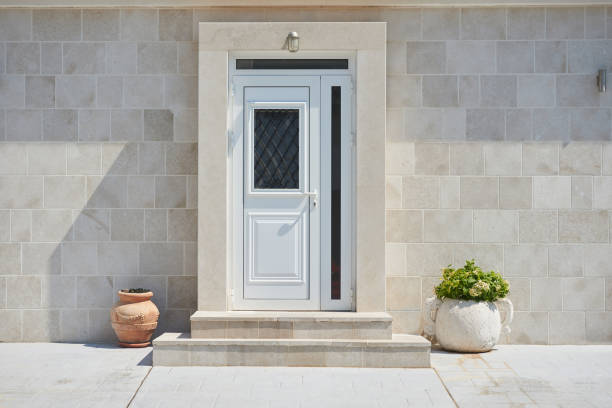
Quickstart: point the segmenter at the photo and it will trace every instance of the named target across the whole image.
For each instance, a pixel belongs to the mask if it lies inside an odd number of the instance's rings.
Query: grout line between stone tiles
[[[434,366],[431,366],[432,370],[433,370],[440,381],[446,392],[452,401],[455,407],[459,408],[459,406],[442,378],[439,374],[437,370]]]
[[[128,408],[133,405],[132,404],[135,398],[139,391],[151,372],[153,367],[151,366],[143,378],[140,382],[137,388],[126,406],[126,408]]]

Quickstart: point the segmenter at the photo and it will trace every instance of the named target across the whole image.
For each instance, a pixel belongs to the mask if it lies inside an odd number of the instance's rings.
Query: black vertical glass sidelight
[[[331,299],[341,299],[341,211],[341,86],[332,86],[331,89]]]

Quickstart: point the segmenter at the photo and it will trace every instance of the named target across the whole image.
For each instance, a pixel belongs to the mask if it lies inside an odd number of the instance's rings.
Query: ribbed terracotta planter
[[[157,326],[159,315],[159,311],[155,304],[150,300],[153,296],[153,292],[137,293],[131,293],[118,291],[119,301],[115,304],[111,310],[110,315],[112,326],[119,340],[120,347],[145,347],[151,344],[151,338]]]

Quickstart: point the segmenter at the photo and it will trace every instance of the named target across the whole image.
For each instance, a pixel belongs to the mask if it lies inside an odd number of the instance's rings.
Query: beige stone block
[[[403,175],[413,175],[415,172],[415,144],[410,142],[388,142],[386,145],[386,156],[385,160],[386,170],[386,174],[390,175],[394,174]]]
[[[7,308],[41,308],[41,289],[42,285],[40,276],[18,276],[14,277],[6,277],[6,302]]]
[[[385,190],[385,208],[402,208],[402,176],[385,176],[386,183]]]
[[[196,321],[191,323],[191,334],[192,338],[226,338],[226,329],[227,321]]]
[[[226,327],[225,336],[229,338],[258,338],[258,321],[226,321]]]
[[[548,211],[541,210],[537,211],[519,211],[519,241],[522,243],[553,242],[557,242],[558,234],[557,211],[550,210]]]
[[[527,277],[542,276],[546,276],[548,269],[548,258],[547,247],[540,245],[508,245],[504,247],[504,274],[507,276]]]
[[[591,209],[593,206],[593,178],[590,176],[572,176],[571,187],[572,191],[571,192],[572,195],[571,199],[572,203],[572,208],[581,209]]]
[[[153,275],[178,275],[182,274],[183,268],[183,245],[180,243],[142,243],[140,246],[140,260],[139,264],[140,270],[140,274]]]
[[[133,143],[110,143],[102,145],[102,173],[105,175],[132,175],[138,173],[137,154],[138,156],[138,145]]]
[[[434,41],[421,42],[413,41],[408,41],[406,45],[407,58],[406,71],[409,74],[440,74],[445,72],[446,62],[446,45],[444,42]]]
[[[168,212],[168,241],[197,241],[197,210],[193,209],[170,209]]]
[[[425,108],[419,109],[407,108],[404,110],[405,138],[409,140],[438,140],[443,138],[444,116],[444,112],[442,109],[434,108]]]
[[[24,310],[22,315],[23,321],[23,339],[32,342],[49,342],[58,341],[61,339],[60,322],[60,310]]]
[[[603,157],[602,170],[602,174],[607,176],[612,175],[612,144],[610,143],[605,143],[603,146]]]
[[[403,244],[389,243],[385,243],[385,260],[386,276],[403,276],[407,275],[407,245]]]
[[[451,108],[442,109],[443,124],[442,125],[442,134],[441,138],[444,140],[465,140],[466,128],[466,110],[461,108]]]
[[[415,157],[415,174],[426,175],[449,175],[449,145],[445,143],[416,143],[414,147]]]
[[[30,211],[26,210],[10,210],[10,240],[13,242],[27,242],[31,240],[31,215]]]
[[[479,176],[484,175],[484,162],[483,145],[479,143],[454,143],[450,145],[450,158],[451,174],[456,175],[462,175]]]
[[[460,209],[460,177],[440,177],[440,208],[455,209]]]
[[[612,247],[606,243],[601,245],[584,245],[584,276],[594,276],[598,277],[607,276],[612,276],[612,270],[610,266],[612,263]]]
[[[98,249],[96,243],[86,243],[77,242],[73,243],[62,243],[62,275],[93,275],[97,274],[98,260]]]
[[[422,10],[423,38],[426,39],[450,40],[455,39],[459,39],[460,9],[452,8],[426,8]]]
[[[439,177],[407,176],[403,178],[402,198],[404,208],[412,209],[423,208],[439,208],[440,202],[440,181]]]
[[[0,264],[0,275],[16,275],[21,274],[21,249],[19,244],[14,244],[4,243],[0,245],[0,258],[2,261]]]
[[[569,133],[570,125],[570,115],[568,110],[550,109],[540,108],[542,109],[533,109],[533,139],[537,141],[567,141],[570,137]]]
[[[101,74],[105,73],[106,65],[106,49],[104,43],[74,42],[76,43],[63,43],[63,74]],[[64,79],[60,77],[59,79]]]
[[[197,108],[197,93],[198,87],[197,76],[184,76],[186,75],[174,76],[170,75],[165,77],[164,99],[165,106],[173,110],[178,109],[193,109]]]
[[[502,209],[527,209],[532,207],[532,178],[528,177],[500,177],[499,182],[500,187],[499,188],[499,207]]]
[[[605,177],[594,177],[593,182],[593,207],[600,209],[608,209],[612,208],[612,177]]]
[[[85,209],[76,215],[76,219],[74,224],[75,228],[75,240],[80,241],[106,241],[110,239],[110,210],[106,209]]]
[[[87,197],[89,197],[87,204],[87,208],[122,208],[126,207],[127,201],[127,177],[121,176],[106,176],[102,177],[96,176],[87,176]]]
[[[42,277],[42,302],[41,306],[44,308],[76,308],[76,277],[70,276],[51,275]]]
[[[131,208],[150,208],[154,207],[154,198],[155,192],[154,190],[155,180],[153,176],[129,176],[127,183],[128,192],[127,195],[127,206]]]
[[[519,141],[530,140],[534,137],[532,135],[533,121],[533,114],[531,110],[527,109],[512,109],[506,111],[506,140],[513,140]]]
[[[558,208],[571,208],[571,177],[545,176],[540,176],[538,177],[533,177],[533,183],[534,205],[535,208],[551,209]]]
[[[168,9],[159,11],[159,39],[162,41],[191,41],[193,36],[192,32],[193,28],[193,9]]]
[[[421,211],[401,210],[386,210],[386,242],[421,242],[423,231],[423,216]]]
[[[23,275],[36,275],[57,274],[61,274],[61,249],[59,244],[55,243],[24,243],[22,246]]]
[[[583,248],[588,248],[575,245],[555,245],[548,248],[548,272],[549,276],[568,277],[583,276]]]
[[[496,50],[495,41],[449,41],[446,43],[447,59],[447,73],[456,74],[456,73],[463,74],[490,73],[495,72],[496,59],[495,56]],[[470,58],[466,58],[466,55],[470,55]]]
[[[564,302],[562,302],[562,278],[533,278],[531,281],[531,309],[534,311],[560,311]]]
[[[506,38],[506,13],[504,9],[498,8],[465,8],[461,10],[461,39],[474,40],[496,39],[501,40]]]
[[[11,210],[0,210],[0,242],[7,242],[11,241]]]
[[[394,334],[419,334],[421,331],[421,311],[391,311],[390,313],[393,318],[393,325],[392,329]]]
[[[45,203],[45,208],[67,208],[82,209],[86,203],[86,177],[82,176],[44,176],[44,183],[45,195],[44,199]]]
[[[514,315],[514,319],[512,325],[512,331],[509,336],[510,343],[515,344],[548,344],[548,312],[516,312]]]
[[[460,186],[461,208],[492,209],[498,208],[498,202],[499,182],[497,177],[461,177]]]
[[[555,103],[555,77],[552,75],[544,75],[539,74],[535,75],[522,75],[518,76],[518,106],[523,107],[552,107]]]
[[[88,341],[88,310],[68,309],[60,311],[61,339],[62,341],[73,342],[84,342]]]
[[[550,143],[525,143],[523,146],[522,156],[523,164],[523,175],[528,176],[557,175],[559,171],[559,145]]]
[[[497,42],[497,73],[529,73],[534,72],[534,44],[530,41],[506,41],[506,42]],[[550,91],[552,91],[554,85],[554,81],[550,81]]]
[[[508,8],[508,39],[543,39],[545,36],[545,8],[516,8]]]
[[[504,270],[504,249],[503,245],[495,244],[459,244],[454,247],[453,258],[453,265],[456,267],[460,267],[464,266],[466,261],[473,259],[484,271],[494,271],[502,274]]]
[[[158,30],[158,9],[121,9],[121,39],[124,41],[143,41],[152,40],[154,41],[159,39]]]
[[[187,176],[187,205],[186,203],[187,208],[198,208],[197,199],[198,180],[197,176]]]
[[[81,39],[81,10],[77,9],[41,9],[39,10],[34,10],[32,20],[33,39],[46,41],[53,40],[60,40],[73,41]]]
[[[567,71],[567,42],[563,41],[535,41],[535,72],[550,73],[563,73]]]
[[[26,41],[31,39],[32,19],[32,10],[26,9],[3,9],[0,15],[0,39],[3,41]]]
[[[471,242],[473,236],[472,211],[460,210],[429,210],[424,212],[424,242]]]
[[[498,210],[479,210],[474,212],[474,242],[497,243],[505,242],[508,243],[514,243],[518,242],[518,213],[514,211]]]
[[[9,74],[39,74],[40,70],[40,45],[37,43],[27,43],[8,43],[6,47],[6,72]]]
[[[23,340],[22,335],[22,310],[4,310],[0,309],[0,318],[3,323],[0,327],[0,341],[7,342],[17,342]]]
[[[420,106],[421,98],[421,76],[394,75],[387,77],[387,106],[392,108]]]
[[[166,173],[170,175],[175,174],[190,174],[194,175],[197,174],[197,144],[193,143],[173,143],[166,145]]]
[[[78,113],[78,123],[79,141],[108,141],[110,138],[110,112],[105,110],[80,110]],[[92,157],[93,161],[90,165],[93,169],[95,164],[96,166],[97,172],[93,174],[100,174],[100,159],[96,160]],[[77,160],[77,163],[82,163],[82,160]],[[99,82],[97,86],[101,86]]]
[[[164,174],[165,170],[164,169],[165,162],[164,157],[164,146],[160,143],[144,143],[139,145],[138,151],[139,173],[142,174]]]
[[[547,8],[546,39],[552,39],[584,38],[584,8],[580,7],[560,7],[558,8]]]
[[[387,295],[386,304],[387,310],[419,310],[421,302],[420,294],[421,292],[421,282],[420,278],[410,277],[386,277],[387,287]]]
[[[578,311],[586,310],[590,311],[599,310],[604,310],[605,292],[604,284],[605,282],[603,278],[565,278],[563,281],[563,310]]]
[[[197,75],[198,51],[198,42],[178,42],[178,71],[180,74]]]
[[[184,275],[193,276],[197,276],[197,242],[184,242],[184,268],[183,273]]]
[[[510,176],[517,176],[521,174],[521,144],[516,143],[504,144],[495,143],[495,144],[484,144],[485,170],[485,175]]]
[[[290,322],[285,322],[263,321],[259,321],[259,327],[258,338],[280,338],[285,339],[293,337],[293,324]]]
[[[560,151],[560,174],[567,175],[601,175],[601,168],[602,148],[601,144],[593,143],[571,143],[565,146],[561,146]]]
[[[113,278],[110,276],[77,276],[77,308],[108,308],[112,305],[113,295]]]
[[[167,210],[156,210],[145,210],[145,241],[167,241]]]
[[[606,211],[570,210],[561,210],[559,213],[559,242],[571,243],[578,242],[587,243],[608,242],[608,215]]]
[[[585,312],[551,312],[549,315],[549,325],[550,329],[549,334],[549,344],[585,344],[586,331]]]
[[[122,242],[120,243],[102,242],[98,244],[98,274],[103,275],[138,275],[138,244],[134,243]]]
[[[0,175],[25,175],[27,171],[27,165],[26,144],[15,144],[11,143],[9,144],[4,144],[0,145]]]
[[[609,344],[612,339],[612,313],[608,312],[586,312],[586,334],[587,342],[592,343],[596,343]]]
[[[442,269],[453,263],[453,260],[455,252],[455,248],[453,244],[424,244],[418,249],[420,258],[422,258],[422,276],[441,276]]]
[[[605,283],[606,292],[605,295],[605,299],[606,311],[612,311],[612,278],[606,278]]]
[[[113,209],[111,212],[111,241],[140,241],[144,240],[144,210],[140,209]]]
[[[197,293],[196,276],[170,276],[168,279],[168,308],[182,308],[195,309],[197,301]]]
[[[66,174],[66,167],[67,163],[66,158],[66,145],[62,144],[54,144],[47,143],[43,144],[27,144],[28,160],[28,174],[33,175],[59,175]]]
[[[36,210],[32,212],[32,240],[39,242],[59,242],[68,240],[72,240],[73,231],[72,228],[72,216],[70,210]]]
[[[407,71],[407,61],[406,54],[407,56],[406,44],[405,42],[387,41],[386,58],[386,63],[387,75],[394,74],[405,74]]]
[[[118,341],[112,328],[109,317],[109,311],[106,309],[97,309],[89,310],[88,321],[88,340],[94,342],[102,342],[109,343]]]
[[[17,209],[34,208],[41,208],[43,203],[43,177],[35,176],[0,176],[0,189],[3,193],[0,197],[0,208],[13,208]]]
[[[108,41],[119,40],[119,10],[89,9],[83,11],[82,21],[83,27],[83,39],[87,41]]]
[[[155,208],[186,208],[186,178],[183,176],[163,176],[161,177],[156,177],[155,196]]]
[[[99,144],[88,144],[81,143],[77,144],[69,144],[68,147],[67,173],[73,175],[99,175],[101,172],[101,150]]]
[[[424,76],[422,83],[422,96],[423,106],[436,107],[458,106],[458,95],[457,76],[443,76],[438,75],[434,76]]]
[[[405,139],[404,114],[404,110],[400,108],[395,109],[387,108],[386,111],[386,141],[401,141]]]
[[[517,106],[517,80],[515,76],[501,75],[491,75],[489,76],[481,76],[481,106],[488,107],[512,107]]]
[[[507,278],[510,288],[509,292],[507,296],[513,304],[514,310],[519,311],[529,311],[531,308],[531,279],[527,278]]]

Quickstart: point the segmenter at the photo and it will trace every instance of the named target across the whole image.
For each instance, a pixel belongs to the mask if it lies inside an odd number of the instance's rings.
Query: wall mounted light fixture
[[[287,37],[287,47],[290,52],[297,52],[299,49],[299,36],[297,32],[290,32]]]
[[[607,70],[605,69],[599,69],[597,79],[598,88],[599,92],[606,92],[607,82]]]

